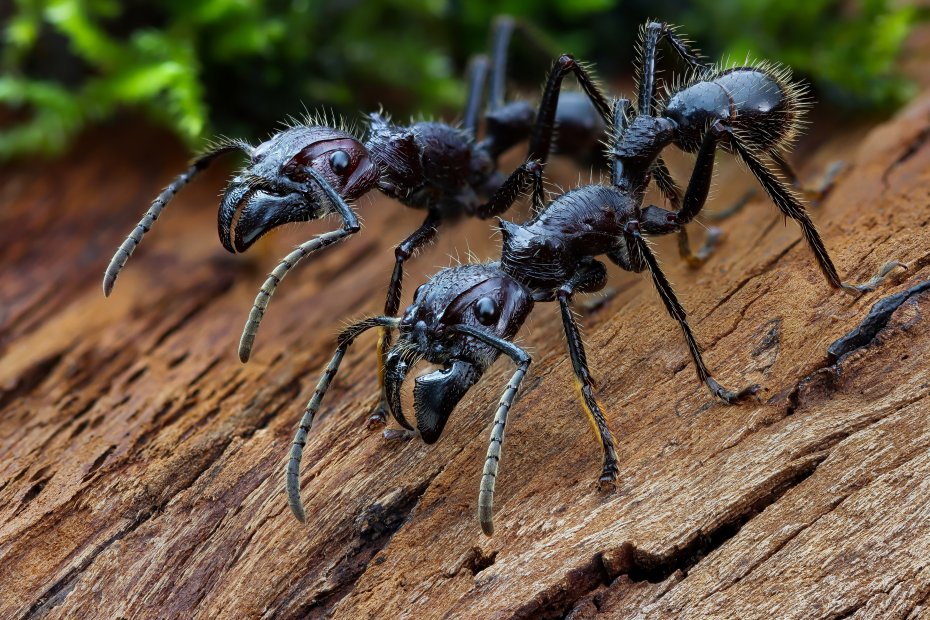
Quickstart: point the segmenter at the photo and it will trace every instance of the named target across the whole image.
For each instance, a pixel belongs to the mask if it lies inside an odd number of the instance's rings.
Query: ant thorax
[[[503,177],[496,171],[495,163],[485,151],[476,147],[472,139],[461,130],[446,124],[434,122],[420,122],[404,127],[394,125],[379,115],[371,114],[371,125],[366,147],[381,169],[380,190],[386,194],[413,208],[434,210],[449,218],[473,214],[478,205],[500,186]]]
[[[591,258],[607,253],[615,247],[624,230],[625,223],[634,217],[636,203],[631,197],[608,186],[589,185],[572,190],[556,199],[534,219],[522,225],[501,221],[500,227],[503,239],[501,265],[504,270],[537,291],[549,291],[564,284],[577,272],[579,265]]]

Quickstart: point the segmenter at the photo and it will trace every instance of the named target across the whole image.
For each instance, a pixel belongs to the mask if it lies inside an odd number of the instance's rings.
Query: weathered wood
[[[418,224],[418,216],[382,201],[361,208],[366,227],[356,238],[301,265],[274,299],[248,366],[236,360],[237,338],[264,272],[288,247],[324,227],[304,225],[272,240],[255,259],[227,255],[212,236],[220,170],[196,182],[170,206],[121,276],[109,301],[99,291],[105,262],[161,185],[180,169],[183,156],[151,135],[92,135],[71,160],[13,169],[0,182],[0,248],[4,266],[0,327],[0,618],[73,617],[562,617],[907,617],[921,613],[930,590],[930,446],[929,293],[914,293],[889,315],[887,323],[835,361],[827,358],[829,344],[857,327],[876,300],[926,281],[930,262],[930,96],[926,96],[864,139],[836,190],[814,216],[842,273],[861,280],[890,257],[908,261],[913,268],[891,285],[856,300],[827,288],[796,228],[762,200],[724,224],[728,236],[718,255],[696,272],[679,265],[672,242],[658,245],[716,375],[725,385],[763,384],[759,402],[729,408],[713,402],[694,376],[686,347],[647,280],[614,273],[618,295],[584,317],[590,361],[622,455],[620,481],[613,494],[596,489],[600,452],[575,396],[555,307],[540,306],[523,337],[535,359],[511,416],[497,489],[496,535],[485,539],[475,517],[478,486],[493,409],[510,369],[502,362],[464,399],[437,445],[388,441],[364,430],[363,421],[376,401],[372,335],[349,351],[309,439],[302,478],[308,525],[293,520],[283,492],[283,467],[300,412],[330,354],[341,319],[378,311],[391,265],[391,245]],[[456,246],[491,255],[487,224],[476,222],[444,235],[442,245],[414,261],[407,283],[411,291]]]

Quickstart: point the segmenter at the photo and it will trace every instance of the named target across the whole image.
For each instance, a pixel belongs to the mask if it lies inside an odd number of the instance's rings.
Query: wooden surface
[[[298,267],[275,296],[248,366],[236,360],[237,337],[264,272],[293,244],[324,228],[319,224],[290,228],[245,257],[225,254],[215,236],[215,208],[227,170],[213,170],[179,196],[127,266],[109,301],[100,292],[101,274],[110,255],[163,184],[179,170],[185,156],[160,136],[117,128],[88,136],[67,160],[14,167],[0,178],[0,253],[4,267],[0,311],[0,618],[292,618],[296,617],[627,618],[900,618],[920,616],[930,592],[930,292],[907,294],[836,361],[827,355],[829,345],[861,324],[875,301],[927,281],[930,252],[930,96],[922,97],[893,120],[864,135],[840,136],[806,166],[807,176],[838,153],[852,165],[815,217],[842,274],[863,280],[888,258],[905,259],[913,268],[879,291],[855,300],[827,288],[798,232],[761,199],[725,224],[727,241],[704,269],[688,271],[665,240],[657,244],[718,380],[731,387],[761,382],[760,401],[731,408],[715,403],[697,382],[683,341],[646,279],[612,273],[618,295],[583,316],[589,357],[621,454],[620,482],[614,494],[596,490],[601,454],[575,396],[555,307],[541,304],[520,337],[535,359],[510,421],[498,487],[495,537],[482,536],[475,516],[477,491],[493,409],[510,369],[501,361],[462,402],[437,445],[386,441],[363,427],[376,398],[372,335],[364,337],[348,355],[309,440],[302,479],[308,525],[292,518],[283,495],[283,466],[298,417],[329,355],[341,320],[377,311],[383,300],[394,244],[417,225],[419,216],[382,199],[360,207],[366,226],[358,237]],[[412,263],[406,295],[454,251],[493,255],[496,244],[484,222],[444,231],[442,242]],[[748,183],[745,172],[729,165],[717,180]]]

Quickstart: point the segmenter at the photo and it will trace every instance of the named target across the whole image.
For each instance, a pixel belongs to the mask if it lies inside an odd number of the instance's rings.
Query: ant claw
[[[893,260],[884,264],[877,273],[877,274],[864,283],[858,284],[853,284],[845,282],[841,283],[841,289],[850,294],[857,297],[865,293],[874,291],[887,277],[894,269],[899,268],[905,271],[909,269],[908,264],[897,260]]]
[[[403,429],[384,429],[383,433],[383,438],[388,441],[401,440],[408,440],[413,438],[416,432]]]
[[[366,419],[365,426],[366,430],[370,431],[385,427],[387,422],[387,412],[383,402],[382,401],[375,409],[370,416]]]
[[[736,404],[743,401],[756,394],[762,387],[758,384],[753,384],[738,391],[727,390],[711,377],[707,377],[706,383],[712,394],[717,398],[723,402],[730,405]]]
[[[598,490],[602,492],[615,492],[617,487],[616,482],[616,473],[612,472],[603,474],[599,479],[597,483]]]

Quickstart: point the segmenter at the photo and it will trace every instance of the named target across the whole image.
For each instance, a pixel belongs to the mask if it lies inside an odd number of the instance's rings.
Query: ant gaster
[[[194,161],[159,196],[111,260],[103,281],[104,293],[108,296],[122,267],[174,195],[221,154],[240,150],[249,157],[248,163],[229,183],[218,212],[218,231],[223,247],[233,253],[246,251],[261,236],[284,223],[316,220],[335,213],[342,220],[341,228],[320,235],[298,246],[270,273],[256,297],[240,341],[239,358],[248,361],[259,325],[279,282],[301,259],[360,231],[360,224],[350,201],[376,190],[410,207],[427,211],[422,225],[395,248],[395,261],[384,310],[386,317],[398,314],[404,264],[417,250],[434,239],[439,225],[464,217],[490,218],[505,212],[534,182],[541,183],[542,166],[551,150],[581,160],[588,159],[606,127],[601,119],[609,107],[590,80],[580,82],[600,110],[595,110],[581,93],[565,93],[563,111],[547,126],[536,125],[534,107],[526,101],[505,101],[507,49],[517,22],[507,16],[496,19],[493,34],[493,60],[478,56],[469,64],[467,100],[462,127],[436,122],[418,122],[407,126],[395,124],[380,113],[370,114],[365,138],[322,117],[290,126],[254,148],[242,140],[223,139]],[[529,137],[529,158],[506,179],[497,169],[498,156]],[[490,89],[485,136],[477,141],[479,117],[487,81]],[[370,420],[374,423],[384,422],[387,411],[382,389],[382,399]],[[390,342],[390,332],[385,330],[379,343],[379,363]],[[541,108],[556,110],[558,99],[542,100]],[[554,135],[554,123],[561,125],[558,136]]]
[[[864,286],[841,282],[814,227],[794,193],[762,162],[759,152],[776,158],[797,126],[800,111],[795,87],[787,80],[787,72],[763,64],[722,69],[706,67],[673,30],[663,24],[649,23],[644,28],[637,110],[631,120],[629,100],[615,99],[611,116],[612,132],[608,153],[612,161],[609,186],[585,185],[559,196],[524,225],[501,221],[503,242],[500,262],[456,266],[441,271],[419,288],[402,318],[378,317],[355,323],[340,334],[336,354],[326,369],[304,413],[293,445],[287,471],[288,499],[293,512],[302,520],[304,514],[299,491],[299,467],[307,432],[347,348],[360,333],[375,325],[399,330],[398,340],[385,357],[386,391],[393,416],[408,432],[414,429],[403,414],[400,392],[405,376],[421,358],[443,368],[415,379],[414,396],[416,431],[426,443],[436,442],[457,403],[502,353],[517,365],[496,409],[478,500],[479,521],[486,535],[493,533],[493,497],[508,413],[532,358],[512,341],[536,302],[558,301],[581,404],[592,422],[604,452],[600,484],[611,486],[619,473],[615,444],[603,410],[596,399],[582,339],[570,302],[574,293],[599,291],[606,284],[606,266],[595,258],[603,255],[628,272],[648,272],[667,310],[682,331],[700,380],[722,403],[735,404],[755,394],[757,384],[733,391],[718,383],[707,368],[683,308],[647,242],[646,236],[678,233],[704,206],[711,182],[716,149],[721,145],[744,161],[783,212],[799,222],[830,284],[857,292],[874,287],[898,262],[891,263]],[[655,47],[663,36],[698,73],[662,103],[660,116],[654,93]],[[683,197],[657,158],[663,148],[671,143],[698,153],[691,179]],[[561,76],[569,71],[585,73],[571,56],[561,56],[552,74],[542,100],[556,100]],[[645,191],[653,174],[678,210],[672,211],[652,205],[642,207]],[[555,110],[541,107],[538,122],[542,127],[551,121]]]

